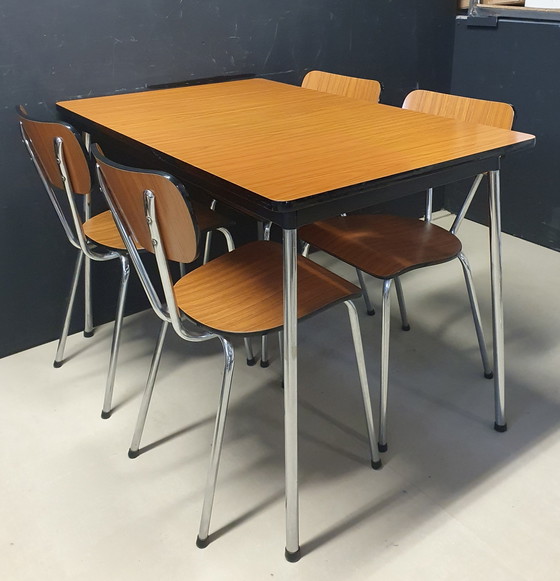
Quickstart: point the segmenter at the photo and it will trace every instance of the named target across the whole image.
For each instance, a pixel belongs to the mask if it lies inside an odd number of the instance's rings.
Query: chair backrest
[[[132,168],[112,162],[103,155],[98,145],[94,145],[91,150],[102,177],[105,194],[109,196],[122,222],[127,228],[127,232],[134,242],[150,252],[155,253],[152,234],[149,228],[146,211],[146,192],[150,192],[154,195],[157,222],[166,259],[187,264],[192,262],[198,257],[198,229],[184,188],[175,178],[163,172]]]
[[[152,307],[161,319],[171,323],[178,334],[188,341],[203,341],[215,336],[208,332],[185,329],[183,318],[177,306],[168,265],[169,260],[187,264],[195,260],[198,254],[199,231],[193,211],[184,186],[167,173],[133,168],[112,162],[103,155],[98,145],[93,143],[91,152],[96,164],[100,186],[114,215],[115,221]],[[136,244],[155,254],[159,275],[165,298],[165,305],[161,302],[152,280],[140,259]]]
[[[320,71],[315,70],[307,73],[304,78],[301,87],[327,93],[363,100],[378,102],[381,90],[381,84],[375,80],[358,78]]]
[[[483,100],[424,90],[414,90],[408,94],[403,103],[402,108],[428,114],[510,130],[512,126],[514,117],[514,110],[512,106],[506,103]],[[468,210],[484,174],[480,174],[475,180],[450,230],[455,235]],[[430,222],[432,217],[432,189],[427,190],[425,220]]]
[[[483,100],[423,90],[413,90],[405,99],[402,108],[439,116],[511,130],[514,117],[514,111],[512,106],[506,103]]]
[[[91,190],[91,175],[90,170],[83,147],[76,132],[70,125],[61,122],[41,121],[30,117],[22,106],[18,106],[17,111],[24,140],[26,139],[34,154],[40,170],[50,185],[59,189],[65,189],[59,164],[57,160],[56,147],[57,139],[62,141],[64,156],[70,179],[70,186],[74,194],[88,195]]]

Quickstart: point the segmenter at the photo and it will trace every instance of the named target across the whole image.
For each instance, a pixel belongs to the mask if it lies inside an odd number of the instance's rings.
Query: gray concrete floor
[[[126,319],[114,399],[115,411],[109,421],[100,419],[111,327],[103,325],[89,341],[78,334],[69,339],[65,365],[53,370],[54,342],[0,360],[0,464],[0,578],[11,581],[44,580],[301,580],[558,580],[560,576],[560,392],[558,388],[560,254],[505,235],[504,240],[504,282],[508,432],[493,432],[493,384],[483,377],[459,262],[410,273],[403,280],[413,331],[401,332],[394,299],[389,406],[389,445],[381,472],[370,469],[359,390],[346,311],[341,305],[300,325],[300,493],[302,560],[295,565],[284,561],[283,460],[283,406],[277,342],[272,343],[270,368],[246,367],[240,345],[212,525],[213,541],[204,551],[195,546],[222,362],[219,342],[188,344],[169,336],[143,441],[144,453],[130,461],[127,452],[159,323],[150,311]],[[461,233],[473,269],[488,336],[491,328],[486,228],[467,221]],[[380,317],[367,317],[359,304],[372,395],[377,409]],[[312,256],[354,281],[354,271],[325,256]],[[375,305],[379,305],[380,283],[367,280]]]

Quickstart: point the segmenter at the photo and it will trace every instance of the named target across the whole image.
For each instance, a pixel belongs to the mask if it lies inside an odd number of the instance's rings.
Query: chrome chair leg
[[[489,379],[493,378],[493,373],[488,354],[482,326],[480,312],[473,282],[471,267],[465,255],[461,252],[458,256],[462,266],[465,280],[474,323],[484,371],[484,377]]]
[[[392,279],[386,279],[383,284],[382,307],[382,327],[381,350],[380,381],[380,431],[378,447],[380,452],[384,452],[387,450],[386,433],[386,417],[387,411],[388,389],[389,353],[390,331],[390,292]]]
[[[310,244],[308,243],[304,243],[303,246],[301,254],[305,257],[308,257],[309,252],[310,248]]]
[[[91,294],[92,290],[91,277],[91,259],[85,256],[84,279],[85,314],[84,332],[83,333],[84,337],[88,338],[93,336],[93,324],[92,301]]]
[[[364,278],[363,273],[360,269],[356,268],[356,271],[360,287],[362,291],[362,294],[366,308],[367,315],[375,315],[375,311],[372,305],[365,282]]]
[[[149,373],[140,408],[130,448],[128,452],[129,458],[136,458],[139,454],[139,447],[151,399],[158,370],[166,334],[169,324],[167,321],[163,321],[153,355]]]
[[[220,337],[224,351],[224,370],[219,403],[216,419],[211,450],[209,471],[208,472],[201,518],[196,544],[200,548],[205,548],[209,542],[209,529],[220,459],[222,448],[227,414],[227,410],[231,388],[234,365],[234,353],[231,344],[225,339]]]
[[[410,325],[408,319],[404,295],[401,282],[399,277],[395,277],[395,287],[397,295],[403,331],[410,331]]]
[[[112,398],[119,350],[127,288],[130,272],[130,267],[128,258],[125,254],[119,257],[122,272],[115,319],[113,333],[111,349],[110,360],[103,406],[101,416],[104,419],[108,419],[111,415]]]
[[[179,273],[181,278],[187,274],[187,268],[186,264],[182,263],[179,263]]]
[[[269,361],[268,352],[268,335],[261,335],[261,355],[260,366],[264,368],[268,367],[270,365]]]
[[[84,258],[84,254],[80,251],[77,256],[73,275],[70,294],[68,299],[66,312],[62,330],[57,347],[55,358],[53,365],[56,368],[62,367],[63,362],[64,352],[70,325],[72,312],[77,290],[81,270]]]
[[[206,234],[203,258],[203,264],[205,264],[208,262],[210,254],[210,250],[213,232],[209,230]]]
[[[355,352],[363,398],[371,460],[371,465],[373,469],[380,469],[382,465],[379,454],[369,389],[362,342],[359,321],[356,307],[352,301],[345,301],[349,316],[350,321]]]
[[[253,366],[256,364],[256,360],[253,351],[251,339],[247,337],[244,338],[244,342],[246,357],[247,365],[249,366]]]
[[[281,329],[279,332],[278,330],[279,349],[280,361],[282,361],[284,360],[283,351],[283,340],[284,342],[283,336],[283,332]]]

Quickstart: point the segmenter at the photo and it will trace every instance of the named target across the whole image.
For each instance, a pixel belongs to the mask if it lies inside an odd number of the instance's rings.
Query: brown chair
[[[61,122],[37,120],[29,116],[23,107],[19,105],[17,112],[23,141],[43,183],[69,241],[78,251],[64,322],[54,361],[54,367],[60,367],[64,361],[64,353],[80,276],[83,267],[84,271],[85,320],[84,337],[93,336],[93,323],[90,268],[92,260],[104,262],[119,259],[121,266],[121,280],[111,348],[109,368],[101,417],[105,419],[110,417],[113,392],[126,293],[130,270],[127,251],[109,209],[91,217],[91,200],[93,191],[90,164],[81,138],[70,125]],[[230,220],[200,204],[197,208],[202,231],[219,229],[225,234],[229,249],[233,244],[230,233],[223,228]],[[83,200],[83,207],[80,213],[76,199],[81,196]]]
[[[306,74],[301,84],[302,88],[348,97],[355,99],[378,102],[381,90],[381,84],[376,80],[353,77],[320,71],[314,70]]]
[[[190,272],[174,283],[169,276],[168,261],[191,263],[199,254],[199,229],[185,188],[171,176],[162,172],[133,169],[112,162],[105,158],[94,144],[92,151],[97,163],[99,180],[154,311],[163,322],[147,382],[129,455],[136,458],[152,394],[166,331],[170,323],[178,335],[186,341],[197,342],[218,339],[223,346],[225,363],[201,521],[197,544],[201,548],[207,546],[211,514],[223,438],[234,363],[234,352],[228,337],[257,335],[280,330],[283,324],[283,285],[282,246],[270,241],[253,242],[221,256]],[[380,467],[357,313],[351,299],[361,295],[359,288],[303,257],[298,257],[298,318],[305,318],[327,307],[344,301],[349,313],[366,416],[372,467]],[[164,300],[161,300],[135,249],[138,244],[155,254]]]
[[[378,103],[381,90],[381,85],[378,80],[360,78],[347,76],[315,70],[306,73],[301,85],[304,88],[360,100],[366,100],[374,103]],[[264,335],[261,342],[261,367],[268,367],[269,363],[268,354],[268,337]],[[272,223],[269,222],[263,226],[263,239],[269,240]],[[363,300],[370,301],[366,293]],[[362,290],[365,286],[361,277]]]
[[[409,327],[399,276],[409,271],[446,262],[458,258],[462,265],[483,364],[485,378],[493,378],[485,343],[470,267],[456,233],[483,177],[477,176],[458,215],[449,231],[431,223],[432,209],[432,191],[428,191],[424,221],[403,217],[387,215],[352,215],[334,218],[300,228],[299,234],[302,240],[355,267],[358,271],[368,314],[374,314],[361,275],[361,271],[384,281],[382,301],[382,326],[379,446],[381,452],[387,450],[386,435],[386,411],[387,407],[390,317],[389,292],[394,279],[400,308],[403,329],[408,331]],[[484,124],[510,130],[513,120],[513,108],[507,104],[419,90],[410,93],[404,101],[403,108],[423,113],[448,117],[472,123]]]

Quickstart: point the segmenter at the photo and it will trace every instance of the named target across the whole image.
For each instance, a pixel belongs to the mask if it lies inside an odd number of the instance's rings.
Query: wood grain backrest
[[[91,174],[84,150],[74,129],[67,124],[59,122],[50,122],[33,119],[28,116],[24,108],[20,106],[18,110],[18,116],[28,140],[46,179],[53,186],[59,189],[64,189],[61,173],[55,156],[55,138],[61,138],[63,143],[62,148],[65,162],[69,173],[72,191],[78,194],[89,194],[91,190]]]
[[[347,76],[315,70],[307,73],[302,82],[302,87],[322,92],[363,100],[378,102],[381,90],[381,85],[378,81]]]
[[[97,146],[93,146],[92,151],[114,205],[122,222],[128,230],[134,242],[153,253],[152,238],[147,224],[144,203],[144,192],[148,190],[152,192],[155,198],[156,218],[167,259],[183,263],[189,263],[196,259],[198,252],[198,229],[183,187],[169,175],[162,172],[142,170],[123,166],[110,161],[101,154]]]
[[[451,118],[473,123],[491,126],[504,129],[511,129],[513,123],[514,113],[513,107],[507,103],[490,101],[471,98],[423,90],[415,90],[407,95],[402,107],[409,110]]]

